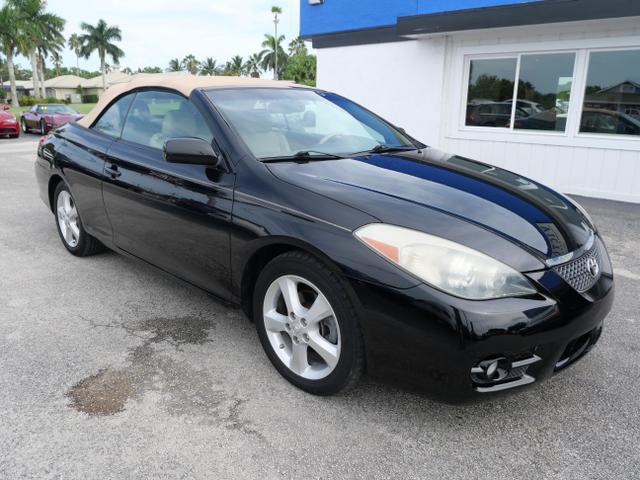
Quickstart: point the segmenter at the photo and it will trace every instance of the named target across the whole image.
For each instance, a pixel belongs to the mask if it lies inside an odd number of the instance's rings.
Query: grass
[[[89,104],[69,104],[70,107],[75,110],[79,113],[84,114],[88,113],[95,105],[95,103],[91,103]],[[21,112],[30,108],[31,107],[23,107],[13,108],[13,107],[8,110],[19,118]]]

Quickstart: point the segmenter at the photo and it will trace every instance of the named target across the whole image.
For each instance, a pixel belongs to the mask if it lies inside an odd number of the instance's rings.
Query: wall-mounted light
[[[320,5],[324,3],[324,0],[308,0],[309,5],[313,6],[317,5]]]

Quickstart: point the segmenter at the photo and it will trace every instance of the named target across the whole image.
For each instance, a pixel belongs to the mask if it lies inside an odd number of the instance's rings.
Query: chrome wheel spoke
[[[287,331],[286,325],[288,320],[288,317],[279,313],[274,309],[264,314],[265,327],[269,331],[277,333]]]
[[[305,372],[309,367],[307,352],[307,348],[308,348],[306,344],[296,344],[294,343],[292,347],[292,353],[290,363],[290,368],[297,374],[303,376]]]
[[[69,245],[72,245],[74,241],[72,229],[65,226],[64,238]]]
[[[317,324],[322,320],[328,317],[332,316],[332,310],[330,305],[328,301],[324,295],[318,295],[312,305],[304,315],[306,319],[309,324]]]
[[[282,277],[278,280],[278,284],[287,308],[289,314],[293,313],[296,315],[301,315],[304,310],[301,304],[297,288],[297,282],[290,277]]]
[[[339,359],[339,350],[338,346],[331,343],[324,338],[318,333],[310,333],[308,344],[326,363],[330,368],[334,368]]]

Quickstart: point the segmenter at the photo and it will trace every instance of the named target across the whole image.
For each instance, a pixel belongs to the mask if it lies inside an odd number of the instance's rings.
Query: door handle
[[[121,176],[123,174],[118,169],[117,165],[113,164],[110,165],[105,167],[105,170],[108,175],[113,179],[114,179]]]

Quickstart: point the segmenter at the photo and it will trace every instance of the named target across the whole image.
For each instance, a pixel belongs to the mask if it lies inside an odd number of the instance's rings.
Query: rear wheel
[[[288,252],[272,260],[261,273],[256,284],[253,307],[255,324],[264,350],[279,373],[295,386],[313,394],[324,395],[334,394],[355,384],[363,372],[364,364],[363,345],[356,312],[338,276],[315,258],[303,252]]]
[[[70,253],[76,256],[82,257],[91,255],[101,250],[102,246],[100,242],[86,232],[83,226],[73,197],[67,186],[61,182],[57,187],[54,194],[54,203],[57,229],[63,244]]]

